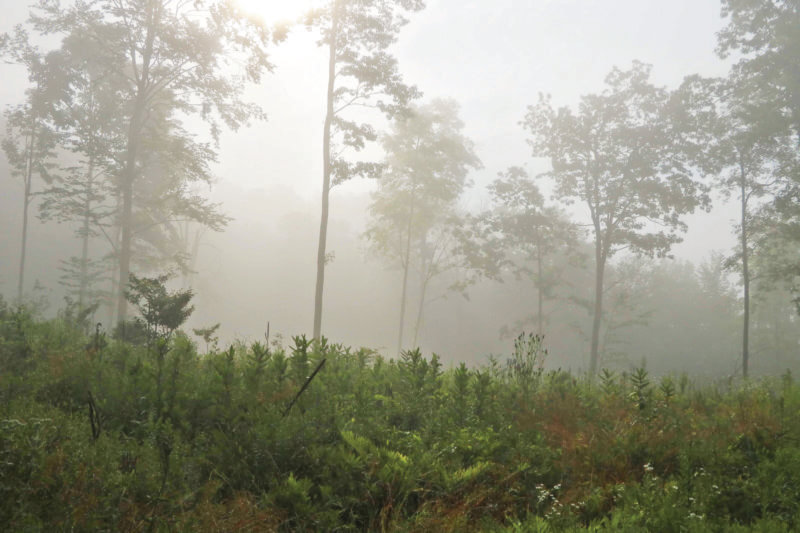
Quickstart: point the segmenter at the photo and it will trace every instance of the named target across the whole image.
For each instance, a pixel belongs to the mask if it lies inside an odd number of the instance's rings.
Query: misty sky
[[[401,69],[407,81],[418,85],[426,98],[451,97],[460,102],[467,133],[474,141],[485,168],[473,175],[476,185],[464,201],[478,208],[484,199],[482,187],[507,166],[524,165],[534,173],[545,169],[542,162],[531,159],[522,129],[518,123],[539,92],[551,93],[557,105],[573,105],[581,94],[601,90],[604,77],[613,66],[628,67],[634,58],[654,65],[654,82],[673,87],[687,74],[722,75],[726,67],[714,54],[715,34],[721,27],[718,2],[710,0],[455,0],[429,0],[425,10],[412,16],[396,47]],[[288,187],[310,202],[319,196],[321,168],[321,132],[324,115],[325,54],[315,46],[314,36],[301,27],[294,28],[287,41],[272,51],[276,70],[262,86],[251,88],[248,96],[265,107],[271,120],[224,136],[217,171],[219,178],[246,188]],[[728,248],[733,242],[730,226],[734,214],[718,207],[711,213],[689,217],[690,230],[685,243],[675,248],[675,255],[700,262],[711,248]],[[0,104],[19,102],[21,84],[25,84],[23,69],[5,69],[11,71],[0,88]],[[8,31],[27,16],[25,2],[2,0],[3,15],[0,31]],[[347,184],[333,190],[334,216],[337,197],[367,192],[371,185],[363,182]]]
[[[546,170],[541,161],[532,160],[520,124],[528,104],[534,103],[539,92],[551,93],[557,105],[573,105],[582,94],[602,90],[604,77],[614,65],[628,67],[635,58],[654,65],[653,78],[656,83],[674,87],[688,74],[723,75],[727,67],[714,55],[715,35],[722,25],[716,0],[676,0],[667,2],[651,0],[430,0],[425,10],[412,16],[396,47],[401,69],[407,81],[416,84],[427,98],[452,97],[462,105],[462,118],[484,164],[484,170],[473,174],[476,184],[465,201],[478,208],[485,197],[481,187],[510,165],[526,165],[532,173]],[[225,176],[247,187],[268,187],[276,183],[286,184],[311,201],[318,201],[321,170],[321,134],[325,102],[326,56],[316,47],[313,36],[300,27],[293,30],[288,41],[273,52],[277,72],[250,94],[265,106],[271,121],[255,126],[244,135],[230,134],[224,140],[221,156]],[[700,214],[688,219],[691,228],[685,242],[674,249],[677,256],[701,262],[710,249],[726,249],[734,244],[730,223],[736,213],[716,206],[712,214]],[[370,185],[361,181],[333,189],[333,212],[336,216],[336,197],[368,190]]]
[[[474,142],[485,169],[471,174],[475,185],[463,202],[473,210],[486,206],[485,185],[510,165],[525,165],[533,175],[548,168],[542,160],[532,160],[519,122],[540,92],[550,93],[556,105],[575,105],[580,95],[602,90],[604,78],[613,66],[628,68],[634,59],[653,64],[653,81],[673,88],[688,74],[723,75],[728,67],[714,55],[716,32],[723,26],[716,0],[428,0],[426,9],[412,16],[395,48],[405,80],[420,87],[426,99],[449,97],[460,103],[466,133]],[[327,57],[303,26],[293,28],[287,40],[271,51],[275,70],[260,86],[249,88],[247,97],[264,106],[270,121],[223,135],[216,172],[219,181],[208,193],[233,220],[225,234],[208,234],[201,246],[196,282],[197,306],[192,327],[222,322],[224,339],[259,338],[267,320],[286,335],[307,331],[311,321],[322,167],[322,126],[324,121]],[[380,347],[391,346],[396,324],[397,271],[388,272],[379,259],[367,258],[363,240],[370,183],[358,180],[332,189],[329,249],[337,255],[326,276],[325,327],[345,342]],[[713,211],[688,217],[689,232],[684,243],[673,248],[674,256],[700,263],[714,250],[730,252],[735,210],[716,202]],[[57,284],[57,259],[74,252],[75,242],[65,237],[68,228],[36,225],[31,248],[32,280],[41,278],[48,286]],[[477,309],[456,298],[449,307],[431,311],[431,321],[456,332],[474,327],[465,317]],[[0,269],[10,281],[18,258],[18,212],[0,213],[0,222],[12,229],[0,242],[8,246],[0,258]],[[466,335],[462,345],[431,346],[452,353],[488,353],[495,349],[496,330],[516,317],[498,317],[498,324],[485,324],[485,345]],[[0,90],[1,107],[21,102],[26,81],[23,68],[6,65]],[[25,2],[1,0],[0,32],[9,31],[28,16]],[[20,203],[22,185],[5,183],[0,190],[7,205]],[[363,309],[371,303],[385,302],[380,315]],[[361,285],[362,296],[351,295],[353,276]],[[582,204],[571,210],[578,221],[585,217]],[[380,151],[373,147],[368,155],[380,158]],[[197,120],[198,135],[207,129]]]

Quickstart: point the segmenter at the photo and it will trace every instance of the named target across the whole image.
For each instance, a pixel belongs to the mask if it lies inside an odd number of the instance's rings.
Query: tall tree
[[[27,32],[18,26],[12,36],[4,36],[0,41],[0,54],[12,61],[26,68],[31,87],[26,90],[26,99],[25,103],[10,107],[5,111],[6,127],[6,135],[2,142],[2,147],[10,164],[11,175],[21,179],[23,183],[23,212],[17,294],[17,298],[20,302],[23,296],[27,249],[29,212],[33,196],[33,184],[35,176],[49,183],[52,179],[51,172],[54,166],[53,160],[59,136],[53,127],[51,101],[60,88],[60,84],[49,76],[48,59],[36,47],[30,44]]]
[[[601,93],[582,97],[577,112],[567,107],[554,109],[549,97],[541,96],[537,104],[530,107],[523,123],[532,136],[529,141],[534,157],[548,157],[553,169],[548,173],[555,183],[555,193],[564,203],[583,202],[588,209],[595,250],[595,282],[592,331],[590,345],[590,373],[595,374],[599,363],[600,328],[602,319],[605,272],[608,260],[621,250],[650,255],[665,255],[673,244],[680,241],[679,231],[686,230],[681,216],[707,201],[706,188],[695,180],[681,148],[682,140],[669,120],[670,95],[666,90],[649,83],[650,66],[635,61],[630,70],[613,69],[606,79],[607,88]]]
[[[308,27],[318,27],[321,34],[320,45],[328,49],[327,107],[323,131],[323,174],[320,227],[318,245],[313,332],[315,339],[321,336],[325,268],[327,260],[327,233],[329,213],[329,197],[332,186],[355,177],[376,177],[380,172],[380,165],[364,161],[353,162],[346,158],[345,150],[361,151],[368,142],[377,140],[377,132],[371,124],[347,116],[346,111],[356,108],[375,108],[389,118],[404,110],[408,103],[419,94],[417,90],[404,84],[398,70],[397,61],[388,48],[396,41],[400,30],[407,22],[404,13],[424,8],[424,0],[329,0],[326,6],[309,14],[307,21]]]
[[[186,176],[207,177],[207,166],[216,156],[215,148],[221,122],[234,129],[253,118],[263,118],[263,113],[257,106],[243,102],[241,96],[247,82],[258,82],[264,71],[271,68],[266,51],[270,34],[262,24],[244,15],[234,2],[219,0],[92,0],[63,8],[56,3],[42,2],[39,13],[31,18],[39,32],[69,35],[81,34],[93,42],[96,61],[125,86],[119,96],[125,111],[124,121],[127,132],[123,150],[124,156],[118,182],[121,200],[119,262],[119,278],[122,286],[117,299],[117,320],[124,321],[127,309],[124,286],[129,279],[134,239],[134,205],[137,199],[136,187],[144,174],[143,167],[154,162],[146,156],[157,152],[162,168],[175,168],[179,160]],[[209,123],[214,145],[199,142],[181,126],[181,119],[193,113]]]
[[[723,59],[732,55],[737,58],[730,75],[739,86],[745,100],[753,100],[764,103],[770,112],[763,116],[754,116],[762,130],[771,130],[770,137],[794,134],[794,146],[800,146],[800,64],[797,59],[800,55],[800,4],[795,0],[775,0],[767,2],[752,0],[722,0],[722,14],[728,24],[718,34],[718,53]],[[785,261],[786,253],[774,254],[776,250],[796,249],[800,240],[800,201],[800,163],[796,149],[791,159],[776,163],[775,167],[783,177],[775,199],[771,232],[765,236],[764,249],[769,248],[775,261],[767,267],[769,276],[783,278],[793,286],[800,273],[795,260]]]
[[[480,215],[485,240],[495,240],[490,245],[501,253],[497,260],[518,279],[525,278],[531,279],[537,291],[537,306],[535,317],[538,334],[544,335],[546,317],[545,302],[554,298],[563,273],[563,266],[557,261],[561,257],[579,258],[575,246],[578,242],[578,228],[568,220],[564,213],[555,206],[548,206],[537,184],[530,178],[525,170],[519,167],[512,167],[497,178],[488,188],[493,202],[491,209]]]
[[[753,240],[758,231],[753,219],[763,205],[763,197],[774,197],[781,180],[781,162],[793,159],[797,148],[788,130],[777,125],[782,121],[781,113],[770,101],[760,99],[740,84],[741,80],[735,75],[726,80],[704,79],[694,76],[687,78],[676,93],[687,111],[685,115],[701,119],[689,122],[699,149],[694,152],[700,167],[706,174],[714,176],[715,184],[724,197],[739,196],[739,245],[733,262],[741,272],[743,291],[742,362],[742,375],[747,378],[749,370],[751,296]]]
[[[452,219],[457,202],[468,183],[467,176],[470,169],[480,168],[481,164],[474,152],[473,143],[463,135],[463,124],[458,116],[458,105],[450,100],[435,100],[429,104],[413,107],[409,115],[399,117],[393,122],[392,131],[382,139],[386,154],[385,171],[373,196],[370,211],[372,218],[366,234],[377,253],[400,265],[403,271],[397,353],[402,350],[409,276],[409,272],[416,266],[420,276],[420,299],[414,337],[415,344],[418,336],[429,281],[444,270],[444,259],[452,249],[451,232],[446,229]]]
[[[63,281],[77,301],[80,310],[87,304],[91,294],[93,298],[106,293],[94,287],[103,279],[103,265],[90,256],[90,242],[94,238],[104,234],[112,248],[116,245],[107,231],[114,222],[116,207],[113,202],[116,186],[114,179],[120,168],[118,163],[124,143],[123,111],[117,95],[123,88],[114,77],[108,76],[103,65],[92,61],[91,43],[84,35],[72,35],[63,41],[60,49],[51,53],[54,59],[52,67],[58,70],[64,87],[60,99],[53,101],[55,123],[61,134],[61,145],[75,155],[75,161],[70,161],[53,184],[43,192],[39,211],[40,219],[76,224],[76,234],[81,243],[81,254],[65,262]]]

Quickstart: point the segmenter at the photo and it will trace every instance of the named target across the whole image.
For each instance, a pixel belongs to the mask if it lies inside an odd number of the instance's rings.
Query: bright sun
[[[320,0],[236,0],[242,8],[251,13],[260,16],[266,21],[274,22],[295,20],[310,9],[320,6],[323,2]]]

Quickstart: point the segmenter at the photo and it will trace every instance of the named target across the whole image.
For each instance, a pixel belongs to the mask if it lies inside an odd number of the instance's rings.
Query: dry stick
[[[326,359],[322,359],[322,360],[313,372],[307,379],[292,401],[285,410],[281,418],[286,417],[286,416],[299,398],[309,385],[320,369],[322,368],[326,361]]]

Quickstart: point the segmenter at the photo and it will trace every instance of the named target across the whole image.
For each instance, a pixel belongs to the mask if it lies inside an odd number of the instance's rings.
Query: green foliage
[[[103,197],[98,180],[104,169],[119,203],[113,210],[121,234],[118,243],[112,243],[123,287],[127,283],[132,260],[145,263],[151,258],[181,263],[181,259],[168,251],[175,218],[194,221],[218,231],[228,220],[213,203],[191,191],[190,183],[211,182],[210,166],[216,158],[216,144],[201,141],[184,126],[188,115],[194,115],[209,125],[209,136],[218,142],[222,124],[234,128],[265,115],[259,107],[241,100],[246,82],[259,82],[263,73],[271,68],[266,51],[270,43],[270,31],[243,13],[234,3],[216,0],[198,0],[190,4],[159,1],[127,0],[120,2],[104,0],[67,6],[54,2],[42,3],[31,18],[31,26],[41,35],[54,37],[62,46],[52,54],[60,68],[50,68],[67,79],[58,95],[49,95],[48,104],[60,110],[60,126],[70,135],[64,146],[82,158],[78,179],[66,178],[49,195],[54,202],[48,209],[56,218],[83,219],[83,234],[96,230],[109,222],[91,221]],[[76,213],[71,201],[76,185],[84,201]],[[125,293],[121,291],[118,301],[119,319],[125,319]],[[225,61],[234,61],[239,69],[224,68]],[[10,43],[12,51],[25,49],[21,43]],[[86,294],[87,277],[83,274],[81,283]],[[84,269],[87,264],[85,253],[80,261]]]
[[[632,388],[631,397],[641,411],[647,407],[649,398],[651,393],[651,384],[647,370],[643,367],[639,367],[634,370],[630,377]]]
[[[131,274],[126,297],[139,311],[144,322],[153,338],[167,338],[186,321],[195,308],[188,305],[193,296],[192,290],[180,290],[173,292],[169,292],[165,285],[170,276],[162,275],[154,278],[140,277]]]
[[[658,380],[642,367],[620,375],[604,370],[598,380],[577,379],[564,372],[543,372],[544,348],[538,335],[520,335],[506,365],[472,369],[462,364],[445,371],[437,357],[406,350],[398,361],[384,360],[371,351],[295,337],[288,357],[280,345],[239,344],[201,356],[185,334],[174,332],[156,349],[117,340],[96,344],[63,318],[42,322],[24,311],[0,305],[0,346],[6,365],[19,360],[13,385],[3,373],[4,400],[0,420],[0,519],[12,529],[139,530],[206,530],[250,527],[257,530],[572,531],[735,531],[739,528],[785,532],[800,526],[800,387],[787,375],[776,381],[698,385],[667,377]],[[281,414],[321,359],[328,361],[288,417]]]
[[[670,376],[666,376],[661,379],[659,386],[659,390],[665,403],[669,403],[676,395],[676,388],[673,380]]]
[[[218,337],[214,335],[220,327],[220,322],[214,325],[206,328],[193,328],[192,332],[197,336],[203,339],[206,344],[206,351],[208,351],[211,344],[215,349],[218,341]]]
[[[489,277],[502,279],[502,274],[507,272],[519,279],[530,279],[536,288],[538,303],[536,313],[533,317],[539,335],[544,335],[547,316],[545,303],[558,297],[559,286],[564,284],[565,268],[568,264],[580,264],[583,258],[577,251],[579,242],[578,229],[559,208],[547,205],[538,185],[522,167],[511,167],[489,185],[493,207],[474,217],[469,217],[462,234],[465,239],[465,256],[472,267]]]
[[[651,66],[636,61],[628,71],[615,68],[606,76],[606,87],[601,93],[583,96],[576,110],[566,107],[554,108],[549,96],[541,95],[537,104],[529,106],[524,125],[531,135],[529,142],[534,157],[548,157],[553,169],[546,174],[555,181],[555,195],[565,203],[580,202],[587,208],[595,254],[595,282],[590,360],[590,370],[594,374],[599,365],[600,331],[603,308],[602,304],[607,263],[619,250],[626,249],[643,255],[664,257],[672,245],[680,241],[679,233],[686,230],[681,217],[709,203],[706,185],[698,180],[688,164],[691,148],[686,146],[672,123],[671,96],[667,90],[650,83]],[[593,140],[587,148],[587,139]]]
[[[544,369],[544,364],[547,357],[547,350],[543,345],[544,337],[538,334],[528,334],[522,333],[515,339],[513,356],[507,361],[507,371],[510,379],[526,396],[539,386]]]
[[[463,134],[464,125],[458,115],[458,105],[450,100],[435,100],[428,104],[412,106],[408,113],[395,117],[391,132],[382,139],[386,153],[385,168],[370,204],[370,219],[365,235],[374,253],[382,257],[392,266],[403,269],[398,342],[398,353],[402,350],[409,277],[409,272],[417,272],[419,291],[413,344],[417,343],[423,319],[423,313],[431,281],[451,272],[463,270],[465,254],[457,236],[462,221],[456,205],[469,183],[467,176],[470,169],[480,168],[481,164],[474,150],[474,143]],[[470,283],[464,278],[452,284],[450,289],[462,289]]]

